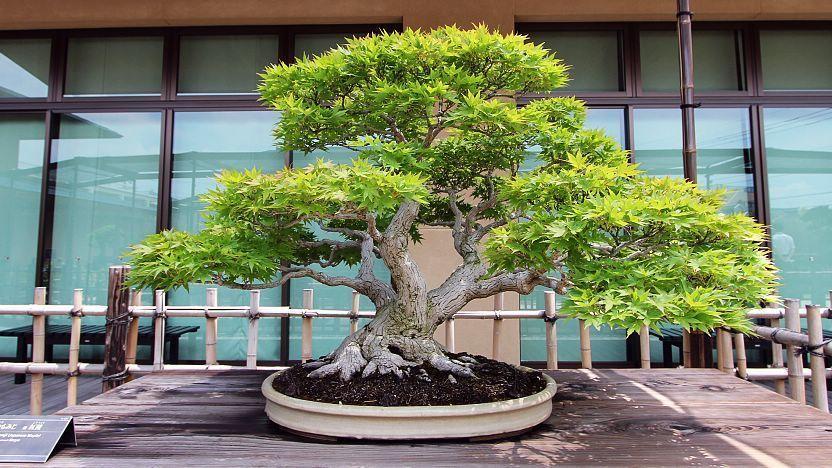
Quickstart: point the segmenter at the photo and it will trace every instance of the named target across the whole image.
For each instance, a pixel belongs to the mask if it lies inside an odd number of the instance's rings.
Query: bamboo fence
[[[284,367],[257,365],[260,318],[301,317],[301,361],[312,360],[313,323],[316,318],[339,318],[350,320],[350,334],[358,330],[358,319],[374,317],[374,312],[359,310],[359,294],[354,291],[350,310],[314,309],[312,289],[304,289],[302,308],[294,309],[284,306],[260,306],[260,291],[251,291],[248,306],[218,306],[217,288],[207,288],[205,306],[174,306],[166,304],[164,291],[155,291],[154,305],[142,305],[139,291],[129,291],[123,282],[126,267],[110,267],[110,300],[107,305],[84,305],[82,289],[74,290],[73,305],[46,305],[46,288],[36,288],[32,305],[0,305],[0,315],[30,315],[33,320],[32,362],[0,362],[0,373],[31,374],[30,411],[34,416],[42,413],[43,375],[67,375],[67,406],[77,404],[77,376],[82,375],[102,375],[105,390],[135,376],[154,372],[234,370],[278,370]],[[828,411],[826,379],[832,377],[832,369],[825,368],[824,356],[832,356],[832,343],[823,342],[822,318],[830,318],[830,310],[811,305],[801,309],[797,301],[786,300],[784,308],[770,307],[748,311],[748,318],[769,320],[769,326],[755,326],[756,336],[773,342],[774,360],[769,368],[748,369],[745,349],[745,335],[727,330],[717,330],[717,367],[747,380],[774,380],[778,393],[786,394],[784,381],[788,380],[792,398],[805,403],[804,381],[811,378],[815,407]],[[543,310],[504,310],[503,294],[495,296],[493,310],[461,310],[445,323],[445,344],[448,351],[455,352],[455,320],[492,319],[492,357],[499,360],[504,319],[542,319],[545,326],[546,369],[558,369],[557,319],[568,318],[558,312],[554,292],[546,291]],[[164,363],[165,320],[170,317],[205,318],[205,364],[193,365]],[[248,331],[245,366],[218,364],[216,349],[219,318],[248,318]],[[106,329],[105,363],[96,364],[78,362],[83,318],[98,316],[108,317]],[[71,316],[71,331],[68,364],[44,363],[46,323],[47,316]],[[137,365],[138,320],[141,316],[154,319],[153,365]],[[591,332],[583,320],[579,322],[579,348],[582,368],[592,369]],[[651,368],[649,330],[645,327],[639,331],[640,366],[645,369]],[[810,369],[803,369],[802,356],[797,356],[799,350],[810,351]],[[800,333],[800,320],[804,316],[808,322],[808,334]],[[782,343],[787,346],[787,368],[782,359]],[[683,336],[683,364],[688,350]],[[780,319],[786,319],[786,329],[779,328]],[[119,306],[125,310],[116,314]],[[119,334],[119,325],[125,331]]]

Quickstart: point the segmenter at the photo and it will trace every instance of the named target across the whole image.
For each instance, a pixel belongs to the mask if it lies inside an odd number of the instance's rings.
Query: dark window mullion
[[[67,56],[67,34],[60,32],[53,37],[50,62],[50,69],[48,89],[48,102],[62,102],[65,84]]]
[[[751,117],[752,145],[752,154],[754,162],[754,184],[755,192],[754,196],[755,204],[755,216],[759,223],[763,224],[770,234],[770,224],[771,220],[769,200],[769,192],[765,151],[765,138],[763,130],[764,126],[763,117],[763,106],[759,105],[750,105]],[[771,243],[768,239],[766,243],[769,248]]]
[[[172,109],[167,109],[162,112],[162,121],[160,153],[159,164],[157,214],[157,224],[156,228],[157,232],[171,228],[171,198],[172,164],[173,124],[174,113]]]
[[[47,287],[48,294],[50,263],[51,256],[52,236],[54,220],[55,172],[52,168],[51,156],[52,140],[59,136],[59,122],[60,114],[47,110],[45,114],[45,134],[42,173],[38,230],[38,237],[36,257],[35,286],[40,287]]]
[[[176,99],[178,84],[179,50],[180,34],[175,30],[166,33],[164,38],[163,57],[163,86],[161,95],[161,99],[171,101]]]
[[[761,48],[760,43],[760,29],[756,24],[750,23],[748,27],[748,37],[746,38],[748,55],[747,60],[748,65],[747,68],[751,90],[753,96],[760,96],[764,95],[763,89]]]

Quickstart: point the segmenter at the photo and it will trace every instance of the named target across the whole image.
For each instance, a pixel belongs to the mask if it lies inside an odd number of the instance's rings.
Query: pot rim
[[[556,393],[557,385],[554,379],[546,374],[541,372],[547,383],[545,388],[539,392],[528,396],[513,399],[492,402],[458,405],[424,406],[399,406],[395,407],[352,405],[347,404],[318,402],[291,397],[281,393],[273,388],[272,381],[286,369],[270,374],[261,385],[261,390],[266,399],[279,405],[308,412],[337,415],[367,416],[392,418],[411,417],[425,417],[500,413],[508,411],[514,411],[544,403],[552,399]],[[524,370],[535,370],[520,366],[515,366]]]

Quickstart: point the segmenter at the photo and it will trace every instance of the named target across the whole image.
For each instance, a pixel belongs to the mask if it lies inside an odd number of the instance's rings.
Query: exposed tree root
[[[367,366],[368,362],[362,354],[361,348],[356,342],[352,342],[341,348],[339,354],[330,363],[322,365],[308,374],[311,377],[322,377],[336,373],[340,373],[341,380],[348,381],[357,373]],[[326,362],[322,360],[316,362]]]
[[[307,375],[314,378],[327,376],[338,373],[342,381],[348,381],[358,374],[365,378],[375,374],[384,375],[392,373],[400,379],[410,372],[410,368],[420,365],[428,365],[457,377],[471,378],[476,376],[471,368],[478,361],[468,356],[462,356],[457,359],[451,359],[440,345],[431,338],[413,338],[396,335],[392,336],[374,335],[358,336],[351,338],[331,354],[318,360],[305,363],[303,367],[315,369]]]

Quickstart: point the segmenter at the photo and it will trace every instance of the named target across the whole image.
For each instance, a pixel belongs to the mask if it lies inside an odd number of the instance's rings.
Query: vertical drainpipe
[[[677,0],[677,26],[679,53],[680,77],[680,91],[682,120],[683,166],[685,179],[693,183],[697,182],[696,165],[696,149],[694,111],[695,107],[694,98],[693,57],[692,32],[692,14],[690,6],[690,0]],[[683,343],[689,343],[690,349],[690,363],[684,361],[684,365],[696,368],[706,367],[707,360],[705,356],[711,353],[711,346],[707,343],[705,334],[698,332],[692,332],[688,339],[683,339]],[[683,352],[683,357],[687,354]]]
[[[684,176],[688,181],[696,183],[696,151],[694,113],[694,102],[693,54],[691,24],[692,14],[690,10],[690,0],[677,0],[677,25],[679,49],[680,79],[680,90],[682,118],[683,158]]]

